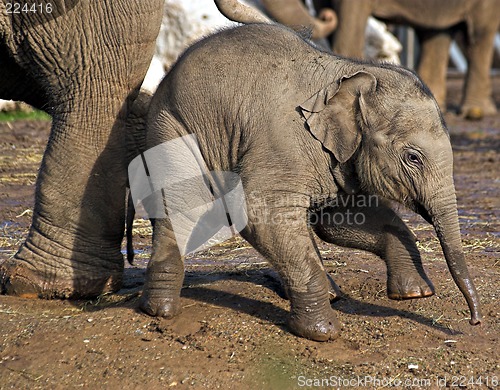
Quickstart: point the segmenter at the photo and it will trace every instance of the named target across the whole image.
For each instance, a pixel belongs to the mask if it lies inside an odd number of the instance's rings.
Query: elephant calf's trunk
[[[458,219],[458,213],[456,207],[456,200],[453,196],[453,200],[448,202],[453,206],[441,212],[435,214],[431,211],[432,220],[444,254],[449,269],[454,281],[466,299],[471,314],[470,325],[479,325],[482,321],[482,316],[480,312],[480,306],[479,297],[467,267],[462,247]]]
[[[445,245],[442,244],[444,254],[451,274],[455,282],[466,299],[471,314],[470,325],[479,325],[482,321],[482,316],[480,310],[479,296],[466,266],[463,252],[454,251]]]

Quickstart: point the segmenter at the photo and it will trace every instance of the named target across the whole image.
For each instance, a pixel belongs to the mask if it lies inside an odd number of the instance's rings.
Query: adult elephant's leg
[[[340,195],[341,201],[336,202],[336,207],[328,207],[311,215],[310,220],[313,227],[319,238],[323,240],[337,245],[369,251],[379,256],[387,263],[387,292],[390,299],[410,299],[430,296],[434,293],[434,289],[423,268],[420,254],[416,245],[414,235],[402,220],[389,206],[386,202],[378,198],[366,196],[352,196]]]
[[[300,336],[317,341],[324,341],[338,337],[339,329],[338,322],[330,305],[329,294],[329,283],[323,266],[309,234],[306,222],[306,210],[298,208],[269,207],[270,212],[265,219],[257,220],[251,216],[259,215],[260,210],[254,210],[250,204],[249,211],[249,225],[240,233],[248,241],[264,256],[269,260],[281,277],[291,303],[289,326],[292,332]]]
[[[492,98],[492,89],[490,72],[493,59],[494,45],[493,46],[494,37],[500,23],[498,15],[500,11],[500,5],[496,5],[494,10],[490,10],[490,14],[486,16],[471,16],[476,19],[471,28],[473,31],[469,37],[467,47],[468,69],[464,86],[463,97],[461,105],[461,112],[466,118],[475,119],[479,116],[487,116],[496,114],[497,111],[495,103]],[[480,12],[478,9],[473,12]]]
[[[353,57],[362,58],[364,53],[365,37],[365,31],[368,18],[370,16],[374,2],[370,0],[359,0],[355,1],[347,0],[340,0],[332,3],[332,5],[337,14],[338,20],[338,25],[336,30],[333,35],[332,51],[336,54]]]
[[[126,174],[123,159],[125,152],[123,142],[123,118],[116,119],[119,107],[111,107],[112,98],[104,99],[101,95],[88,102],[88,112],[73,111],[63,119],[58,114],[54,115],[52,131],[37,180],[33,218],[28,237],[14,259],[2,264],[2,280],[7,293],[26,296],[63,297],[94,296],[120,287],[123,269],[123,260],[120,248],[123,233]],[[102,108],[93,105],[105,105],[112,115],[106,115]],[[125,94],[121,91],[121,96],[125,99]]]
[[[442,110],[446,112],[446,77],[448,65],[449,53],[449,48],[451,41],[451,36],[449,31],[444,31],[432,32],[421,30],[417,30],[417,34],[421,45],[421,52],[419,60],[417,72],[430,89],[439,105]]]
[[[119,2],[125,8],[116,13],[118,3],[81,2],[67,15],[32,27],[25,39],[23,49],[27,51],[19,59],[19,64],[31,76],[43,82],[43,93],[50,97],[47,106],[53,118],[51,134],[37,180],[33,218],[28,238],[15,257],[1,265],[0,273],[2,289],[8,293],[25,296],[68,297],[94,296],[120,287],[123,269],[123,257],[120,250],[124,227],[125,188],[126,184],[125,122],[129,106],[148,66],[148,57],[144,53],[152,53],[161,15],[162,1],[140,2]],[[66,23],[71,27],[71,35],[66,35],[69,27],[59,30]],[[56,53],[65,53],[63,58],[54,59]]]

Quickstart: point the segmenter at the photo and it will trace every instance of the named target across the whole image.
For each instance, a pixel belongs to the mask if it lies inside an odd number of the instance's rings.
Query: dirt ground
[[[500,115],[477,122],[467,122],[448,112],[446,116],[455,152],[455,173],[461,225],[467,260],[481,297],[485,323],[478,327],[469,326],[466,303],[451,278],[432,228],[419,217],[401,210],[418,238],[426,269],[436,288],[436,295],[426,299],[407,301],[390,301],[385,294],[386,277],[383,262],[371,254],[320,243],[320,248],[328,269],[343,291],[344,297],[333,305],[342,324],[342,336],[334,342],[319,343],[296,337],[285,328],[289,303],[277,294],[267,263],[240,238],[190,257],[186,263],[187,276],[182,293],[183,313],[173,321],[153,318],[136,311],[138,297],[142,288],[145,267],[150,250],[151,231],[148,222],[137,220],[135,230],[136,266],[127,266],[124,289],[115,294],[101,296],[90,301],[29,300],[0,295],[0,389],[33,389],[103,388],[116,389],[206,388],[243,389],[340,388],[356,387],[375,388],[497,388],[500,377],[499,349],[500,323],[499,293],[500,270]],[[0,262],[12,256],[25,236],[30,222],[36,174],[51,124],[41,121],[0,123]],[[459,102],[461,79],[449,79],[450,109]],[[494,80],[496,102],[500,108],[500,77]]]

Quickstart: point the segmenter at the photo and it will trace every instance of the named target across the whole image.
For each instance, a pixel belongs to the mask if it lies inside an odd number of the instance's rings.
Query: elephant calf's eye
[[[423,165],[422,162],[422,161],[418,153],[414,151],[410,150],[409,150],[407,151],[406,152],[406,159],[409,163],[420,167]]]

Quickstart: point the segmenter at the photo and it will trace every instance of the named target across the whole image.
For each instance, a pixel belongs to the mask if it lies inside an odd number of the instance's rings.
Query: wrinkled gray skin
[[[321,212],[321,207],[340,196],[373,194],[402,203],[424,216],[435,228],[454,279],[468,302],[474,324],[481,322],[478,296],[467,270],[461,244],[452,172],[453,158],[447,129],[435,100],[416,75],[400,67],[356,62],[318,51],[290,30],[278,26],[255,24],[224,31],[198,43],[189,49],[168,74],[153,97],[148,118],[147,148],[189,134],[195,134],[209,170],[232,171],[240,175],[246,195],[249,220],[241,235],[270,261],[280,275],[291,302],[289,327],[295,334],[318,341],[333,339],[338,336],[339,326],[329,302],[330,286],[312,235],[313,229],[325,240],[339,244],[369,250],[383,257],[387,261],[389,297],[397,299],[424,297],[433,294],[433,287],[425,275],[413,235],[397,215],[382,201],[379,208],[365,207],[367,225],[354,227],[323,223],[308,226],[308,216]],[[180,294],[184,273],[183,264],[169,218],[155,220],[152,252],[140,308],[152,315],[172,317],[180,311]],[[326,213],[347,212],[343,208],[326,209]]]
[[[493,40],[500,23],[500,0],[385,0],[381,1],[371,0],[314,0],[317,8],[332,7],[337,13],[339,21],[334,37],[332,48],[335,53],[342,55],[361,58],[363,54],[364,42],[364,31],[368,16],[372,15],[390,23],[400,23],[415,27],[421,42],[421,54],[417,72],[430,88],[442,108],[446,108],[446,73],[448,64],[449,46],[457,24],[464,23],[468,41],[466,55],[468,59],[468,70],[461,105],[461,112],[468,118],[475,119],[496,113],[496,107],[491,95],[492,93],[490,75],[493,53]]]
[[[123,270],[121,247],[124,229],[127,174],[126,132],[125,123],[149,64],[162,16],[163,0],[121,0],[109,2],[75,0],[69,1],[55,0],[49,2],[53,7],[51,12],[42,11],[14,14],[6,14],[6,1],[0,2],[0,98],[22,100],[49,113],[53,119],[51,133],[37,180],[32,224],[27,239],[14,258],[3,263],[0,268],[0,291],[28,297],[76,297],[93,296],[120,288]]]

